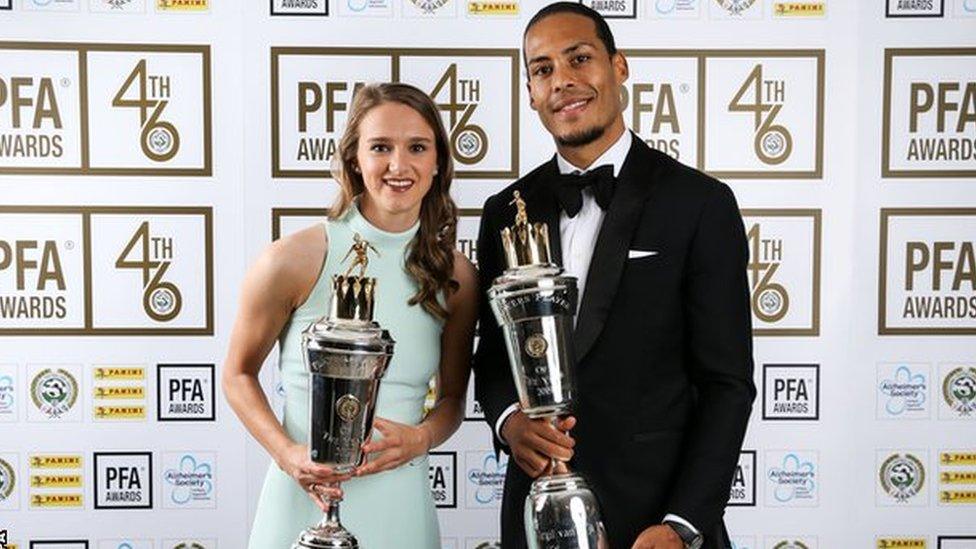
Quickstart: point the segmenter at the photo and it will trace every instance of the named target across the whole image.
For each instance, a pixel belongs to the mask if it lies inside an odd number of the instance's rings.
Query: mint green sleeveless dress
[[[346,272],[340,262],[353,244],[353,236],[357,232],[379,251],[379,257],[371,253],[367,274],[378,278],[374,319],[390,332],[396,343],[393,357],[380,386],[376,416],[415,426],[421,421],[428,383],[439,364],[442,323],[418,305],[411,306],[406,302],[418,289],[403,267],[408,247],[420,224],[402,233],[388,233],[373,226],[361,215],[355,202],[343,219],[325,222],[329,250],[321,274],[306,302],[295,310],[279,338],[281,375],[285,393],[284,428],[293,440],[307,444],[308,425],[307,376],[302,361],[301,334],[310,324],[329,311],[332,275]],[[427,456],[423,456],[392,470],[343,482],[344,499],[341,505],[341,522],[359,539],[362,549],[423,549],[441,547],[436,511],[429,488]],[[272,463],[263,485],[249,542],[249,549],[289,549],[303,528],[318,523],[323,514],[295,481]]]

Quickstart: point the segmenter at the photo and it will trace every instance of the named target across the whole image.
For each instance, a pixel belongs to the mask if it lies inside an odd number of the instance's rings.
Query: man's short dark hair
[[[593,21],[598,37],[604,45],[609,55],[612,56],[616,54],[617,50],[612,32],[606,20],[598,12],[587,6],[577,2],[561,1],[547,5],[535,14],[528,23],[523,33],[523,46],[528,31],[541,20],[551,15],[562,13],[571,13],[583,16]],[[523,50],[523,61],[527,62]]]

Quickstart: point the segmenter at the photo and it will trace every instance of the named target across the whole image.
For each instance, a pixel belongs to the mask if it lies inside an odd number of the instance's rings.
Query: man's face
[[[528,67],[528,89],[530,96],[530,106],[537,111],[544,126],[555,138],[560,146],[581,147],[599,139],[610,126],[620,118],[621,107],[619,88],[628,78],[627,62],[620,52],[611,57],[596,32],[596,25],[589,18],[573,13],[558,13],[544,18],[531,27],[525,37],[524,52]]]

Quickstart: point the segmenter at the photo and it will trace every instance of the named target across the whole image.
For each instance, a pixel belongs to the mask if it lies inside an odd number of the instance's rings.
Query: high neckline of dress
[[[360,210],[360,202],[357,198],[350,207],[349,218],[350,227],[368,241],[373,244],[390,244],[405,243],[411,240],[418,231],[420,224],[419,218],[410,228],[400,232],[392,232],[383,230],[375,226],[364,216]]]

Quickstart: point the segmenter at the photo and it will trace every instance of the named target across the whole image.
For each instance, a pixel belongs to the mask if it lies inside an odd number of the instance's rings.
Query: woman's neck
[[[373,226],[383,231],[393,233],[399,233],[407,231],[416,224],[419,217],[419,206],[414,210],[402,212],[391,212],[380,209],[376,205],[368,196],[364,194],[359,201],[359,207],[361,215]]]

